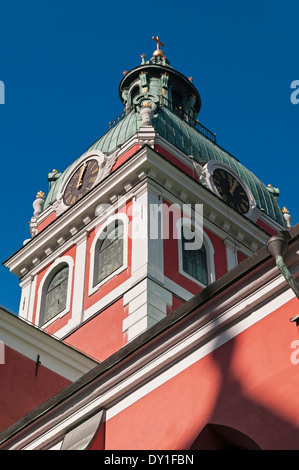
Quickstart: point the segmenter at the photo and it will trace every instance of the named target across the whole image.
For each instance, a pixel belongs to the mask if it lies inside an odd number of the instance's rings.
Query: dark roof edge
[[[43,336],[49,338],[49,341],[56,342],[62,345],[61,347],[74,351],[74,353],[78,355],[83,356],[91,361],[96,365],[100,363],[100,361],[83,351],[78,348],[73,346],[65,340],[61,339],[53,334],[51,334],[46,331],[35,325],[31,322],[25,319],[21,318],[18,314],[1,305],[0,306],[0,311],[4,312],[5,314],[9,315],[9,318],[15,318],[11,321],[22,323],[22,325],[26,325],[25,328],[34,329],[37,335]]]

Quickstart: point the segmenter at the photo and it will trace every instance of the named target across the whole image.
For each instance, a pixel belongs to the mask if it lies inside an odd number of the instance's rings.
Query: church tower
[[[39,191],[34,202],[34,213],[30,223],[31,239],[25,241],[22,247],[4,263],[19,278],[22,291],[19,312],[20,317],[100,361],[107,358],[234,267],[265,245],[269,237],[289,226],[288,214],[280,210],[277,200],[278,190],[266,186],[236,158],[216,143],[216,135],[198,122],[202,99],[192,80],[173,68],[164,54],[161,40],[156,36],[156,50],[147,62],[142,54],[140,65],[125,73],[119,85],[119,95],[124,107],[123,113],[109,125],[109,130],[62,172],[54,170],[48,176],[49,190],[47,195]]]

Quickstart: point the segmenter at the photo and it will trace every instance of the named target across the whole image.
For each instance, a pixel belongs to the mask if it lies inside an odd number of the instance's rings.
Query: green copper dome
[[[266,214],[279,223],[283,225],[282,215],[276,199],[270,194],[266,186],[250,171],[246,168],[234,157],[166,107],[159,106],[153,120],[153,126],[158,134],[187,155],[193,157],[195,161],[203,165],[211,160],[217,160],[226,164],[234,170],[246,183],[250,189],[256,201],[258,207]],[[136,133],[141,125],[141,120],[139,114],[136,110],[132,110],[121,120],[97,141],[88,148],[87,152],[94,150],[98,150],[108,155],[114,151]],[[51,188],[46,199],[44,209],[52,204],[55,200],[58,188],[67,170],[59,176]]]
[[[138,112],[129,112],[128,114],[98,140],[94,144],[89,147],[87,151],[98,150],[106,154],[113,152],[119,147],[123,144],[135,134],[138,130],[141,125],[142,121]]]
[[[215,136],[202,126],[198,129],[197,117],[201,106],[201,99],[198,92],[192,82],[192,78],[187,78],[172,68],[160,49],[146,63],[143,54],[141,65],[125,73],[119,87],[120,98],[125,106],[125,111],[119,120],[118,118],[105,134],[87,149],[86,153],[90,151],[97,150],[107,155],[114,152],[137,132],[143,123],[139,113],[144,100],[150,100],[153,104],[154,115],[152,125],[158,134],[176,147],[188,156],[192,156],[194,160],[202,166],[212,160],[216,160],[225,163],[241,177],[250,189],[256,202],[257,207],[279,224],[283,225],[283,218],[276,198],[270,193],[265,185],[250,171],[246,168],[234,157],[217,144]],[[60,185],[69,167],[64,173],[60,174],[52,184],[44,205],[44,209],[50,206],[55,200]]]
[[[192,156],[196,162],[202,165],[212,160],[217,160],[226,164],[240,176],[250,189],[255,199],[258,208],[283,226],[282,215],[276,199],[269,192],[266,186],[249,170],[242,165],[238,160],[223,149],[214,142],[202,134],[195,128],[190,125],[165,107],[159,109],[159,112],[154,124],[157,133],[163,137],[187,155]]]
[[[86,153],[94,150],[98,150],[107,155],[112,153],[130,138],[137,132],[142,122],[138,112],[130,112],[114,126],[106,132],[103,136],[87,149]],[[44,205],[44,210],[52,204],[53,204],[56,198],[59,187],[63,180],[65,175],[71,167],[76,165],[77,160],[75,160],[64,172],[59,175],[56,180],[51,186]]]

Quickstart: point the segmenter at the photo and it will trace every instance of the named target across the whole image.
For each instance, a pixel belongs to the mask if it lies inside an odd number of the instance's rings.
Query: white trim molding
[[[226,252],[227,265],[227,269],[228,271],[234,268],[238,263],[238,248],[236,244],[227,239],[224,240],[224,241]]]
[[[36,276],[29,275],[20,283],[21,291],[21,297],[19,307],[19,317],[27,320],[32,319],[34,304],[35,295],[36,287]]]
[[[72,300],[72,318],[68,322],[67,329],[72,329],[80,325],[83,319],[84,297],[85,280],[86,264],[87,242],[87,233],[85,230],[76,240],[76,255],[74,269],[73,299]]]

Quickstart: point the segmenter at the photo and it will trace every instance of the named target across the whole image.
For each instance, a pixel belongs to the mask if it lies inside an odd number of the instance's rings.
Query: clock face
[[[90,159],[90,160],[83,162],[77,170],[73,174],[69,180],[65,189],[63,197],[63,201],[65,205],[70,206],[76,202],[92,188],[96,180],[97,176],[99,172],[99,165],[97,159]]]
[[[219,168],[213,171],[213,181],[217,190],[219,194],[226,204],[241,214],[247,213],[249,209],[249,200],[246,193],[244,188],[234,176],[228,172],[223,169]]]

